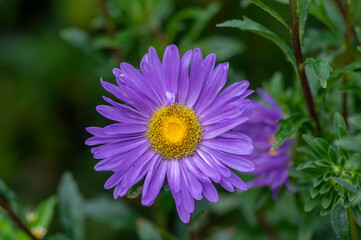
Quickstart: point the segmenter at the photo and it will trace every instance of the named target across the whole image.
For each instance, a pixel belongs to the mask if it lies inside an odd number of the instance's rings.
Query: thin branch
[[[318,115],[315,110],[315,107],[312,95],[310,89],[307,77],[303,66],[304,62],[303,57],[300,40],[299,30],[298,13],[297,4],[296,0],[289,0],[290,12],[290,29],[292,41],[292,45],[294,54],[296,60],[297,68],[297,75],[301,83],[304,95],[308,110],[311,116],[315,120],[316,126],[316,130],[321,133],[321,127]]]
[[[259,209],[255,211],[255,215],[258,223],[260,227],[267,235],[270,239],[275,240],[280,240],[280,238],[277,233],[276,231],[269,222],[268,222],[263,213],[260,209]]]
[[[346,12],[345,16],[346,20],[346,27],[345,40],[344,38],[346,49],[345,47],[344,60],[344,64],[345,66],[349,64],[350,62],[350,49],[351,31],[352,27],[351,20],[351,4],[348,2],[346,6]],[[342,110],[343,116],[347,124],[348,108],[348,95],[345,91],[342,95]],[[348,83],[348,74],[346,74],[343,79],[343,83],[342,81],[343,86],[346,86]]]
[[[357,228],[354,218],[353,213],[351,208],[349,208],[351,207],[347,208],[348,218],[350,229],[351,236],[352,240],[359,240],[357,229]]]
[[[188,231],[189,240],[195,240],[199,239],[197,237],[197,235],[192,226],[192,221],[190,220],[187,224],[187,233]]]
[[[105,21],[106,32],[108,36],[110,39],[114,39],[115,37],[115,29],[113,25],[110,21],[109,19],[109,15],[107,5],[107,0],[99,0],[99,3],[103,17],[104,23]],[[124,59],[119,48],[120,47],[114,47],[112,50],[113,54],[116,59],[117,62],[119,63],[124,61]]]
[[[0,205],[4,210],[7,214],[19,228],[23,230],[30,238],[34,240],[38,240],[30,231],[22,222],[20,218],[14,213],[9,205],[5,199],[1,196],[0,197]]]
[[[336,3],[342,14],[346,21],[347,23],[348,16],[347,9],[343,4],[341,1],[342,0],[336,0]],[[355,27],[351,24],[351,32],[355,40],[357,45],[361,45],[361,43],[358,37]]]

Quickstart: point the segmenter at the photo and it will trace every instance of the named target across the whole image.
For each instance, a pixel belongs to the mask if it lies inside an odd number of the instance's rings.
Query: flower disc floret
[[[163,106],[157,109],[153,114],[148,124],[148,129],[146,133],[147,138],[152,148],[166,159],[180,159],[191,155],[195,153],[196,149],[200,142],[203,130],[198,118],[192,109],[179,104],[175,104],[173,105]]]

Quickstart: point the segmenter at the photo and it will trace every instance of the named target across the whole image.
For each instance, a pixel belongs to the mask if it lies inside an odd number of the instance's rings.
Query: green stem
[[[348,219],[350,228],[351,238],[353,240],[359,240],[357,229],[357,228],[354,218],[353,214],[352,209],[350,206],[348,209],[347,207]]]
[[[342,14],[346,21],[347,21],[347,11],[343,4],[341,0],[336,0],[336,3]],[[351,24],[351,31],[357,45],[361,45],[361,43],[359,39],[355,28],[354,25]]]
[[[275,240],[279,240],[281,239],[277,232],[269,222],[268,222],[261,209],[259,209],[254,212],[254,213],[257,220],[259,226],[270,239]]]
[[[9,205],[5,199],[0,196],[0,205],[8,216],[12,219],[14,223],[28,235],[31,239],[36,240],[38,240],[37,239],[23,223],[20,219],[14,212]]]
[[[105,25],[106,31],[107,34],[110,39],[114,39],[116,34],[114,26],[111,22],[110,23],[108,9],[107,4],[107,0],[98,0],[99,2],[100,7]],[[114,47],[112,50],[114,56],[118,64],[119,63],[124,61],[124,57],[123,57],[119,47]]]
[[[346,11],[345,16],[346,20],[346,24],[345,43],[344,66],[348,65],[350,62],[350,49],[351,31],[352,27],[351,20],[351,0],[347,0]],[[347,125],[348,107],[347,109],[348,103],[348,96],[347,92],[344,92],[342,96],[342,113]],[[346,86],[348,83],[348,74],[346,74],[343,79],[343,86]]]
[[[187,230],[189,238],[189,240],[195,240],[199,239],[197,237],[197,235],[192,225],[192,220],[190,220],[187,224]]]
[[[318,115],[316,112],[314,103],[313,99],[304,67],[303,68],[304,63],[301,45],[299,31],[299,25],[298,18],[299,20],[297,5],[297,0],[289,0],[290,12],[290,32],[291,34],[293,51],[295,58],[297,66],[297,71],[296,73],[300,81],[305,99],[309,113],[314,120],[316,124],[316,128],[317,132],[321,132],[321,127]]]

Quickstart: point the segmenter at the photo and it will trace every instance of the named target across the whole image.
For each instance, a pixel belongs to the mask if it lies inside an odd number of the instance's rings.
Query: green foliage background
[[[231,19],[240,19],[245,16],[264,25],[290,44],[288,34],[274,18],[246,1],[166,0],[108,0],[108,20],[103,19],[102,4],[106,1],[86,0],[0,0],[0,178],[17,193],[17,198],[26,209],[18,213],[25,218],[26,212],[35,210],[38,203],[58,192],[58,196],[48,199],[49,212],[57,203],[59,207],[52,222],[45,219],[49,234],[64,232],[73,239],[161,239],[187,239],[187,228],[178,219],[170,192],[162,193],[151,208],[142,207],[138,198],[112,200],[112,192],[104,189],[103,184],[111,174],[92,170],[96,162],[83,142],[89,137],[85,130],[86,126],[104,126],[110,122],[95,112],[95,106],[103,102],[101,96],[107,94],[100,84],[100,76],[109,82],[113,81],[112,68],[119,67],[120,58],[138,68],[141,58],[152,44],[161,56],[166,46],[173,43],[178,45],[182,55],[187,49],[200,47],[205,55],[212,52],[217,53],[217,62],[230,61],[228,84],[243,79],[250,80],[251,90],[264,85],[270,92],[277,95],[281,105],[289,104],[284,111],[289,115],[296,109],[304,108],[301,94],[292,94],[297,88],[292,66],[275,44],[256,35],[230,28],[219,28],[215,25]],[[311,239],[311,229],[315,230],[312,239],[335,239],[329,219],[312,213],[306,215],[303,210],[307,196],[302,194],[294,195],[285,191],[281,192],[278,201],[271,200],[269,189],[253,189],[240,195],[221,192],[219,203],[213,204],[202,201],[198,204],[192,228],[204,239],[269,239],[266,226],[260,226],[260,216],[265,217],[283,239]],[[326,20],[323,24],[314,13],[308,20],[304,41],[306,57],[315,57],[315,52],[331,63],[333,54],[343,42],[327,30],[342,31],[343,26],[334,26]],[[312,89],[327,116],[327,106],[323,105],[320,81],[328,77],[327,73],[321,72],[309,80]],[[288,6],[279,1],[266,2],[289,22]],[[353,12],[355,25],[361,22],[361,2],[355,0]],[[360,112],[359,104],[361,100],[359,92],[351,102],[352,112]],[[307,69],[311,73],[311,67],[324,63],[310,59]],[[332,17],[341,23],[342,16],[333,12]],[[334,95],[329,102],[341,105]],[[62,234],[51,239],[66,239]],[[354,81],[360,92],[360,80]],[[330,119],[324,118],[321,122],[326,123]],[[341,61],[336,57],[335,64]]]

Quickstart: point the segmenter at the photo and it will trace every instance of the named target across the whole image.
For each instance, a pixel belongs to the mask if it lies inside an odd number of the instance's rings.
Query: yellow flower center
[[[279,154],[277,150],[269,149],[268,152],[271,156],[277,156]],[[272,145],[274,144],[275,140],[275,136],[273,135],[269,137],[268,142],[269,143]]]
[[[278,151],[276,150],[271,149],[267,151],[269,152],[268,153],[272,156],[277,156],[278,155]]]
[[[174,158],[179,159],[194,154],[196,149],[200,142],[203,130],[198,118],[194,111],[186,106],[178,104],[173,104],[175,105],[163,106],[154,112],[148,124],[148,128],[146,134],[146,136],[152,148],[166,159],[170,159]]]
[[[35,238],[39,239],[43,239],[47,232],[46,229],[41,226],[38,226],[34,228],[33,227],[32,232]]]

